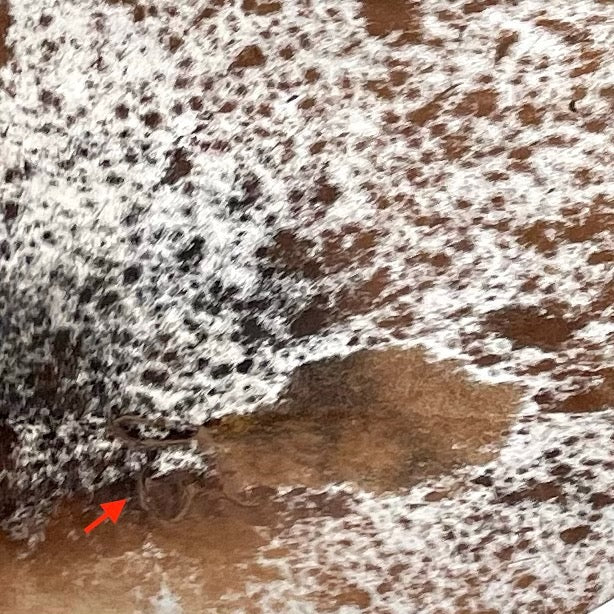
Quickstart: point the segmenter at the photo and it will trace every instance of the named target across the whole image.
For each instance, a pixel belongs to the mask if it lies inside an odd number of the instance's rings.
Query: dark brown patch
[[[266,61],[264,54],[258,45],[253,44],[245,47],[235,58],[230,66],[230,70],[234,69],[255,68],[264,65]]]
[[[596,265],[614,261],[614,250],[604,250],[602,251],[596,251],[591,253],[588,259],[588,263],[592,265]]]
[[[291,273],[299,273],[308,278],[317,278],[321,276],[322,272],[321,263],[310,254],[315,249],[315,244],[312,240],[299,237],[287,230],[281,230],[274,238],[272,245],[266,250],[264,250],[262,255],[267,257],[277,266],[283,271]]]
[[[181,36],[177,35],[172,35],[169,37],[168,44],[169,50],[172,54],[173,53],[183,44],[183,39]]]
[[[500,497],[498,502],[508,504],[515,504],[527,500],[543,502],[562,497],[561,485],[554,481],[537,483],[523,489],[509,493]]]
[[[465,3],[462,8],[465,14],[472,14],[479,13],[485,10],[490,7],[498,4],[500,0],[471,0]]]
[[[576,328],[574,322],[563,317],[561,308],[553,305],[549,309],[531,306],[527,307],[517,306],[506,307],[488,314],[486,320],[486,327],[490,330],[510,339],[515,348],[532,346],[547,350],[555,350],[571,338]]]
[[[247,13],[252,13],[258,15],[266,15],[280,11],[282,7],[281,2],[276,0],[275,1],[259,0],[243,0],[242,9]]]
[[[587,216],[579,222],[566,224],[562,226],[561,231],[562,236],[568,241],[573,242],[583,242],[592,239],[602,233],[614,230],[614,214],[605,212],[604,213],[596,212]],[[607,207],[614,207],[614,202],[606,204]]]
[[[188,153],[185,149],[179,148],[172,151],[169,156],[169,165],[165,174],[162,180],[163,184],[173,185],[182,178],[190,174],[192,168],[192,164],[188,157]]]
[[[575,27],[573,23],[556,19],[540,18],[535,21],[536,25],[544,28],[562,37],[565,42],[571,45],[575,45],[589,40],[591,37],[589,32],[578,27]]]
[[[591,532],[591,528],[587,525],[580,525],[575,527],[564,530],[560,532],[560,538],[567,544],[572,545],[577,543],[585,539]]]
[[[54,97],[52,92],[48,90],[42,90],[40,93],[39,98],[43,104],[48,105],[52,105],[54,101]]]
[[[146,126],[152,129],[154,129],[158,127],[162,121],[162,117],[161,114],[155,111],[150,111],[145,114],[142,119]]]
[[[541,124],[544,113],[544,109],[539,109],[530,103],[524,103],[518,112],[518,117],[520,121],[523,125],[528,126],[533,125],[533,126]]]
[[[531,147],[525,146],[521,146],[523,147],[518,147],[511,150],[508,154],[509,157],[518,160],[525,160],[531,157],[532,153]]]
[[[420,351],[380,351],[361,351],[346,358],[325,360],[298,368],[278,407],[243,416],[227,416],[214,430],[214,437],[227,452],[225,463],[246,485],[261,484],[274,487],[280,484],[301,484],[316,488],[327,482],[350,481],[380,490],[408,486],[468,462],[480,462],[490,455],[483,447],[486,443],[500,441],[514,413],[516,394],[512,387],[495,387],[470,383],[447,362],[428,364]]]
[[[395,33],[400,33],[397,43],[417,43],[422,41],[420,1],[411,0],[388,0],[384,2],[380,0],[362,0],[361,16],[365,19],[367,26],[367,31],[371,36],[382,37]]]
[[[581,54],[580,59],[584,61],[582,65],[575,68],[571,71],[570,76],[573,78],[593,73],[599,69],[601,65],[601,59],[603,52],[596,50],[592,50],[592,52],[585,52]]]
[[[115,109],[115,113],[118,118],[121,119],[126,119],[128,116],[129,112],[129,108],[121,102]]]
[[[552,411],[557,412],[583,413],[588,412],[605,410],[614,404],[614,385],[607,381],[599,385],[589,389],[574,394],[569,396],[561,403],[555,406]]]
[[[375,308],[386,302],[386,298],[385,290],[389,283],[389,274],[387,268],[381,268],[374,272],[371,277],[362,282],[353,284],[339,290],[336,294],[335,304],[336,322],[355,315],[370,313]]]
[[[298,315],[293,321],[290,327],[290,331],[292,335],[299,338],[316,334],[322,331],[330,321],[331,314],[324,308],[314,305],[307,308]]]
[[[409,121],[420,126],[423,126],[430,121],[438,117],[442,107],[440,103],[436,99],[409,113],[408,116]]]
[[[168,373],[166,370],[158,369],[146,369],[142,375],[142,381],[145,383],[158,386],[164,384],[168,377]]]
[[[227,101],[219,108],[218,112],[223,113],[229,113],[236,109],[237,105],[237,103],[233,101]]]
[[[537,579],[534,575],[530,574],[523,574],[513,583],[517,588],[524,589],[528,588],[531,585],[535,583]]]
[[[601,509],[614,503],[614,498],[606,493],[601,492],[597,493],[593,493],[590,497],[589,500],[592,506],[596,509]]]
[[[406,330],[415,320],[414,314],[410,311],[406,311],[403,313],[397,314],[383,319],[378,322],[378,326],[389,329],[393,329],[400,332]]]
[[[552,223],[545,221],[539,220],[531,225],[523,229],[519,232],[518,241],[523,245],[531,245],[543,252],[549,252],[557,249],[556,231],[553,236],[549,236],[551,230],[556,230]]]
[[[203,105],[203,101],[201,97],[199,96],[194,96],[190,98],[189,103],[191,109],[195,111],[198,111],[202,109]]]
[[[472,480],[473,483],[487,487],[492,487],[494,483],[493,478],[485,474],[483,475],[478,477]]]
[[[593,133],[597,134],[601,133],[605,131],[608,125],[608,121],[604,118],[594,118],[585,122],[584,127],[587,131]]]
[[[304,97],[297,106],[302,110],[308,110],[313,108],[316,104],[316,99],[312,97]]]
[[[341,609],[347,606],[353,608],[357,608],[361,611],[364,611],[370,607],[371,603],[371,598],[368,592],[355,585],[352,585],[341,588],[336,594],[330,595],[330,589],[323,591],[321,597],[324,597],[327,603],[331,603],[331,596],[332,600],[331,606]]]
[[[501,361],[502,357],[498,355],[486,354],[478,357],[474,359],[474,363],[479,366],[491,366]]]
[[[288,60],[292,59],[294,56],[294,52],[293,48],[289,45],[286,46],[280,50],[279,54],[283,59]]]
[[[321,178],[318,184],[316,195],[317,200],[322,203],[327,205],[331,205],[337,200],[341,193],[339,189],[335,186],[331,184],[324,178]]]
[[[366,88],[376,94],[380,98],[384,100],[390,100],[394,98],[395,94],[393,90],[390,86],[387,81],[381,80],[371,80],[366,82]]]
[[[9,490],[9,482],[6,476],[3,477],[3,472],[9,470],[13,465],[12,454],[16,441],[16,436],[14,431],[7,425],[0,424],[0,520],[10,515],[14,509],[15,501]]]
[[[106,0],[109,4],[114,5],[121,5],[129,7],[132,7],[132,12],[134,21],[137,22],[142,21],[146,16],[146,11],[145,7],[136,0]]]
[[[451,86],[437,95],[430,101],[417,109],[408,113],[407,117],[409,121],[419,126],[423,126],[430,121],[436,118],[442,110],[442,102],[449,92],[453,90],[455,86]]]
[[[5,203],[4,210],[4,219],[6,223],[10,223],[15,220],[19,212],[19,208],[18,204],[12,201],[10,201]]]
[[[205,19],[209,19],[217,14],[219,7],[223,6],[224,0],[214,0],[215,7],[209,6],[200,11],[194,19],[192,25],[197,26],[201,24]]]
[[[6,37],[11,24],[10,8],[8,0],[0,0],[0,67],[4,65],[11,58],[11,49],[6,46]]]
[[[456,113],[460,115],[473,115],[477,117],[486,117],[491,115],[496,111],[497,105],[497,93],[493,90],[486,89],[467,93],[456,109]]]
[[[614,86],[603,86],[599,91],[599,95],[603,98],[608,101],[609,104],[612,111],[614,111]]]
[[[328,232],[324,234],[322,243],[318,246],[313,240],[299,237],[288,231],[281,231],[276,235],[272,244],[267,250],[263,250],[262,255],[267,256],[277,268],[285,272],[299,273],[311,279],[341,272],[353,266],[361,267],[372,263],[372,255],[377,239],[377,230],[365,229],[355,225],[346,225],[338,232]],[[349,248],[343,242],[350,236],[352,240]],[[335,194],[321,194],[320,198],[332,198]]]
[[[517,42],[519,38],[518,33],[514,31],[504,31],[501,35],[497,44],[495,52],[495,63],[496,63],[506,56],[511,46]]]

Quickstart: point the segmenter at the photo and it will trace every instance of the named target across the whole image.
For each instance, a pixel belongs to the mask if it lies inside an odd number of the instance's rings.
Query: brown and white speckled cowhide
[[[208,461],[198,448],[131,449],[109,436],[108,423],[125,414],[162,420],[170,429],[222,423],[230,416],[268,411],[283,397],[300,413],[319,403],[362,412],[357,419],[335,427],[335,411],[327,419],[344,454],[322,462],[323,479],[304,474],[304,487],[346,492],[344,512],[297,520],[267,546],[279,580],[253,593],[252,605],[262,611],[395,613],[580,612],[614,595],[614,498],[614,4],[605,0],[0,0],[0,513],[4,530],[14,537],[39,536],[50,512],[64,497],[96,492],[146,471],[160,478],[179,470],[206,476]],[[373,455],[351,465],[374,440],[408,466],[395,466]],[[358,479],[371,464],[392,480],[381,493]],[[376,406],[398,426],[392,439],[377,430]],[[351,424],[374,437],[345,435]],[[313,441],[328,446],[316,420]],[[311,377],[307,393],[295,393]]]

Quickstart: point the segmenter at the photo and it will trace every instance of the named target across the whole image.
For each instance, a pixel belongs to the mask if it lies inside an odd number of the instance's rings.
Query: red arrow
[[[126,502],[126,499],[113,501],[100,504],[101,509],[105,512],[97,518],[83,530],[88,534],[105,520],[109,518],[115,525],[121,513]]]

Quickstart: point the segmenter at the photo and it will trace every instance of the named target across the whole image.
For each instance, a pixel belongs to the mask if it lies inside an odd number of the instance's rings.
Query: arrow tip
[[[108,518],[114,523],[116,523],[123,509],[127,499],[122,499],[113,501],[100,504],[100,506],[103,510]]]

